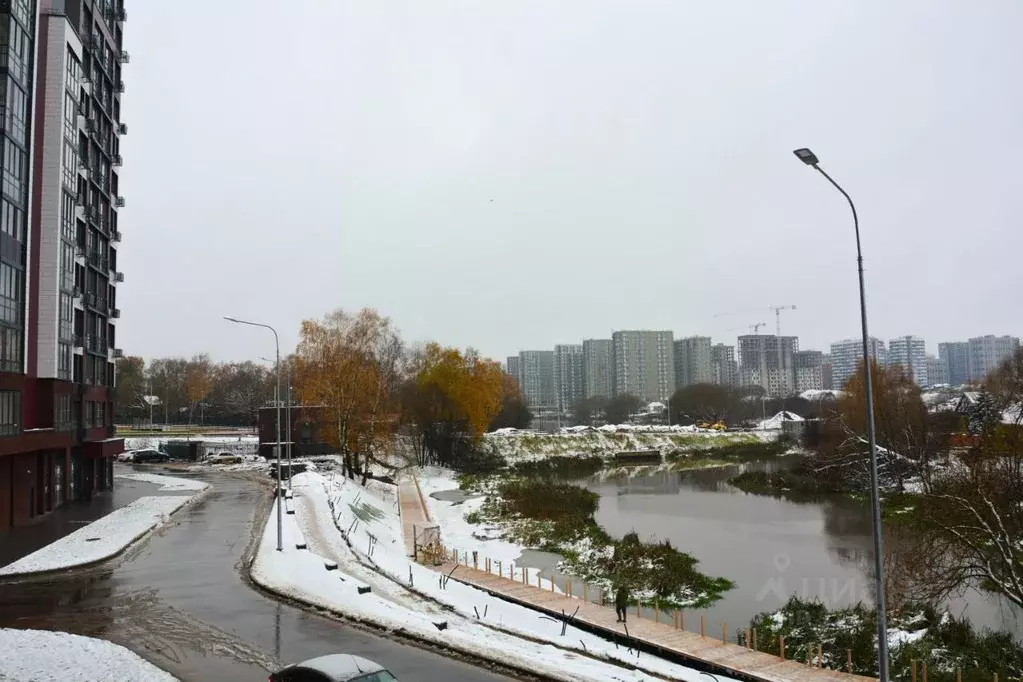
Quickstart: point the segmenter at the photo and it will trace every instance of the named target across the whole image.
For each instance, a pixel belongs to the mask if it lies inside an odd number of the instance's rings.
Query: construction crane
[[[756,323],[748,327],[750,331],[752,331],[756,336],[759,332],[759,328],[766,326],[766,323]]]
[[[778,361],[779,383],[782,384],[788,383],[784,381],[785,377],[783,361],[782,340],[781,334],[780,317],[781,311],[786,310],[796,310],[796,305],[783,305],[781,306],[773,306],[769,308],[775,313],[776,319],[776,327],[778,354]],[[786,387],[782,386],[783,390]]]

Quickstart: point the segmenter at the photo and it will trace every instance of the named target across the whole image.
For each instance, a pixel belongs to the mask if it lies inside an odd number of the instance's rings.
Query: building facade
[[[729,387],[737,387],[739,383],[739,370],[735,355],[735,347],[724,344],[714,344],[711,348],[711,369],[713,377],[712,381],[716,384]]]
[[[928,380],[930,385],[945,385],[950,384],[948,368],[948,364],[942,359],[931,356],[927,356],[926,362],[927,366],[927,372]]]
[[[521,389],[527,404],[536,417],[544,416],[554,413],[557,409],[556,380],[554,366],[554,351],[533,350],[520,352],[519,361],[521,376]]]
[[[969,353],[968,362],[969,380],[974,381],[982,381],[1006,359],[1012,355],[1021,346],[1019,337],[986,335],[969,339],[968,344]]]
[[[970,380],[969,363],[969,342],[946,342],[938,344],[938,359],[945,364],[949,384],[955,386],[965,385]]]
[[[583,378],[584,394],[585,398],[600,397],[610,398],[613,394],[613,355],[611,339],[590,339],[583,341]]]
[[[515,379],[521,385],[522,382],[521,377],[520,360],[518,356],[509,356],[506,361],[506,372]]]
[[[0,41],[5,57],[0,63],[6,109],[1,123],[4,149],[0,204],[0,518],[0,531],[26,522],[65,503],[111,487],[113,456],[123,451],[123,440],[115,438],[113,419],[114,360],[121,355],[115,346],[116,284],[124,279],[117,271],[117,210],[124,202],[118,195],[119,137],[127,131],[120,122],[121,65],[128,59],[121,46],[125,13],[119,2],[82,0],[17,0],[0,4]]]
[[[612,338],[614,374],[613,385],[613,395],[632,394],[647,402],[657,401],[666,403],[675,390],[675,373],[673,333],[669,331],[630,330],[614,332]]]
[[[832,390],[843,390],[847,382],[857,371],[862,361],[863,356],[862,339],[846,339],[830,344],[830,350],[832,374]],[[882,366],[887,364],[888,353],[884,341],[871,336],[868,343],[868,353],[873,360]]]
[[[834,384],[833,380],[831,356],[829,352],[822,355],[822,388],[825,390],[834,390]]]
[[[793,358],[798,349],[798,338],[793,336],[781,336],[753,334],[738,337],[740,376],[740,385],[748,387],[761,386],[770,397],[786,397],[794,391]]]
[[[823,390],[823,359],[824,355],[821,351],[807,350],[794,352],[794,378],[795,392],[800,393],[811,390]]]
[[[901,366],[909,378],[919,386],[926,386],[930,384],[927,373],[927,358],[925,340],[919,337],[910,335],[891,338],[888,344],[888,367]]]
[[[584,395],[583,376],[583,346],[579,344],[559,344],[554,347],[554,370],[556,382],[556,389],[559,412],[563,415],[571,413],[582,399]]]
[[[714,373],[712,361],[712,341],[710,337],[698,336],[692,336],[674,341],[675,384],[677,389],[693,384],[714,382]]]

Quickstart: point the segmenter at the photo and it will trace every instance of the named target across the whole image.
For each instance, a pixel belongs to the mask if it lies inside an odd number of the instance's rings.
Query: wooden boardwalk
[[[430,515],[417,482],[415,478],[405,478],[399,482],[398,489],[399,511],[406,550],[406,554],[411,557],[414,553],[415,533],[417,529],[421,531],[426,525],[433,525]]]
[[[460,564],[449,552],[447,562],[431,568],[461,582],[472,585],[489,593],[538,611],[560,617],[576,612],[575,619],[582,626],[600,635],[622,642],[628,638],[640,643],[649,650],[659,649],[680,658],[715,666],[723,673],[742,678],[772,682],[863,682],[874,679],[834,670],[813,667],[804,662],[784,660],[775,655],[751,650],[737,644],[725,643],[719,630],[717,638],[708,630],[706,636],[686,630],[678,620],[668,624],[647,618],[639,618],[633,609],[629,611],[627,635],[624,624],[617,623],[614,608],[593,602],[601,598],[598,594],[588,595],[593,598],[582,599],[521,582],[522,570],[511,569],[514,580],[494,562],[488,565],[486,558],[478,557],[475,568],[470,554],[463,553]],[[407,550],[412,555],[412,526],[432,523],[420,492],[414,480],[399,484],[399,502]],[[527,569],[526,580],[532,580]],[[497,570],[507,575],[497,575]]]

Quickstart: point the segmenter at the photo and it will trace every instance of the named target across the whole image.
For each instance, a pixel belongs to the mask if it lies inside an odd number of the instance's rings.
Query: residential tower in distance
[[[862,360],[863,354],[862,339],[847,339],[834,342],[830,345],[830,350],[832,374],[832,390],[843,390],[850,377],[854,375]],[[884,341],[871,336],[868,343],[868,353],[873,360],[882,366],[887,364],[887,351]]]
[[[675,373],[673,333],[669,331],[630,330],[613,332],[612,339],[614,376],[613,391],[615,395],[632,394],[647,402],[657,401],[666,403],[675,390]]]

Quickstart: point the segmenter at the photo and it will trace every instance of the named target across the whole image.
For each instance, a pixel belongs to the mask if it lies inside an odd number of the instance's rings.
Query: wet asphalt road
[[[202,500],[174,516],[172,523],[112,564],[57,579],[25,583],[0,583],[0,627],[56,629],[107,639],[130,648],[182,680],[236,682],[267,679],[267,671],[281,665],[328,653],[347,652],[362,655],[389,668],[402,682],[428,680],[497,682],[512,679],[282,604],[257,592],[244,581],[238,569],[250,539],[256,508],[262,509],[263,492],[250,480],[222,475],[207,478],[214,486]]]

